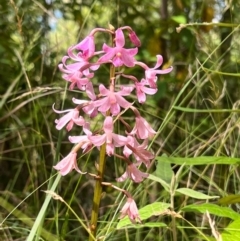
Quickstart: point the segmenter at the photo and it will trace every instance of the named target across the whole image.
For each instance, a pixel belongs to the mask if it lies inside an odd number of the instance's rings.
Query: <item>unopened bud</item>
[[[136,47],[140,47],[141,45],[141,43],[139,39],[134,31],[130,31],[132,32],[129,32],[129,36],[130,40]]]

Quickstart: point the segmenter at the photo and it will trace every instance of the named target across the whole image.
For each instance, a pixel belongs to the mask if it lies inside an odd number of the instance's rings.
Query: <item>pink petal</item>
[[[162,65],[163,61],[163,57],[161,55],[156,55],[157,59],[157,61],[155,67],[152,69],[157,69],[158,68]]]
[[[87,58],[92,56],[93,55],[95,51],[94,37],[93,35],[89,35],[85,38],[79,43],[75,46],[74,47],[75,49],[80,50],[83,52],[83,56]]]
[[[121,95],[117,93],[116,95],[117,103],[122,107],[126,109],[127,108],[131,106],[131,103],[130,103],[124,99]]]
[[[106,134],[107,133],[112,133],[113,129],[113,120],[111,116],[107,116],[104,121],[103,128]]]
[[[160,70],[155,70],[155,73],[158,74],[165,74],[170,73],[173,69],[172,65],[171,67],[170,67],[166,69]]]
[[[145,102],[146,101],[146,97],[145,93],[144,93],[141,91],[137,91],[137,97],[140,104],[141,102],[141,104]]]
[[[72,112],[69,112],[69,113],[65,115],[58,120],[55,120],[55,122],[57,125],[56,124],[56,129],[60,130],[71,120],[72,116]]]
[[[103,49],[105,53],[105,54],[99,58],[97,62],[100,63],[107,62],[113,58],[115,54],[115,49],[107,46],[106,44],[103,45]]]
[[[155,88],[148,88],[143,86],[142,88],[141,86],[141,90],[145,93],[149,95],[153,95],[159,90]]]
[[[116,178],[117,183],[118,182],[122,182],[125,181],[128,177],[127,171],[123,173],[123,175],[118,178]]]
[[[116,35],[115,39],[116,45],[118,47],[123,47],[125,44],[125,40],[123,32],[121,29],[117,29],[115,32],[115,37]]]
[[[122,96],[129,96],[132,91],[134,88],[133,86],[122,86],[120,91],[118,91],[118,94]]]
[[[100,112],[105,113],[109,110],[111,106],[107,97],[104,98],[97,101],[94,101],[94,106],[96,107],[100,106],[98,109]]]
[[[129,67],[133,67],[135,64],[134,62],[135,60],[133,56],[136,55],[137,51],[138,53],[138,49],[136,48],[134,49],[123,49],[122,52],[121,58],[125,66]]]
[[[110,111],[113,116],[115,116],[119,114],[121,109],[120,108],[119,104],[117,103],[113,104],[110,106]],[[100,111],[105,113],[107,111],[101,111],[99,107],[99,109]]]
[[[71,143],[78,143],[83,142],[88,140],[88,136],[86,135],[82,135],[84,136],[69,136],[68,138]]]
[[[114,142],[115,147],[120,147],[125,145],[127,141],[127,137],[113,133],[112,135]]]
[[[112,143],[108,143],[106,146],[106,151],[108,156],[112,156],[114,152],[114,145]]]
[[[116,67],[120,67],[124,64],[121,58],[122,57],[116,56],[115,56],[112,61],[113,65]]]
[[[72,99],[73,103],[81,105],[82,104],[88,103],[90,101],[77,99],[73,97]]]
[[[96,99],[96,95],[95,95],[93,86],[92,82],[89,82],[86,86],[86,92],[88,96],[91,100],[95,100]]]
[[[101,94],[105,96],[107,96],[110,91],[102,84],[99,85],[99,90],[100,94]]]
[[[119,218],[121,219],[125,217],[127,214],[132,223],[135,223],[137,219],[141,224],[141,221],[136,204],[134,200],[130,197],[127,199],[127,201],[123,207],[120,212],[121,212],[121,214]]]
[[[96,146],[98,147],[104,144],[106,140],[106,134],[102,134],[104,135],[94,136],[88,136],[89,140]]]
[[[78,154],[74,152],[70,152],[67,156],[60,161],[56,166],[53,166],[55,169],[59,171],[62,176],[64,176],[66,175],[74,169],[81,174],[86,174],[86,172],[81,172],[77,165],[76,159],[77,155]]]

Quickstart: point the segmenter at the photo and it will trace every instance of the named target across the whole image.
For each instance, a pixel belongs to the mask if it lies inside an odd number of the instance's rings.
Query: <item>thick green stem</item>
[[[100,156],[98,166],[98,177],[96,180],[96,182],[94,190],[93,205],[91,217],[90,229],[93,236],[96,237],[97,225],[98,216],[100,204],[101,197],[102,191],[102,187],[103,177],[105,169],[106,157],[106,144],[104,144],[100,149]],[[110,71],[110,88],[113,88],[114,90],[115,84],[115,78],[114,80],[115,72],[115,67],[112,65],[111,64]],[[93,241],[94,240],[90,235],[89,237],[89,241]],[[109,114],[108,112],[107,115]]]
[[[98,216],[102,192],[102,185],[106,162],[106,142],[100,149],[100,156],[98,166],[98,177],[95,184],[93,202],[93,206],[91,216],[90,230],[92,235],[89,236],[89,241],[97,240],[92,237],[96,237],[97,227]],[[110,67],[110,87],[108,87],[114,91],[115,85],[115,68],[113,64],[111,64]],[[112,35],[112,44],[114,47],[114,35]],[[111,113],[107,112],[106,115],[110,114]]]
[[[106,144],[104,144],[100,149],[100,154],[98,170],[98,179],[96,179],[96,182],[94,190],[93,205],[91,217],[90,229],[93,236],[96,237],[97,225],[98,216],[101,198],[102,190],[102,186],[101,184],[103,177],[105,169],[106,157]],[[89,237],[89,241],[93,241],[94,240],[90,235]]]

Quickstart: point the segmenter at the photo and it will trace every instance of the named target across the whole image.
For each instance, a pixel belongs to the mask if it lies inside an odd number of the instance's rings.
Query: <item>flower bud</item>
[[[136,47],[140,47],[141,45],[141,43],[139,39],[134,31],[130,31],[132,32],[129,32],[129,36],[130,40]]]

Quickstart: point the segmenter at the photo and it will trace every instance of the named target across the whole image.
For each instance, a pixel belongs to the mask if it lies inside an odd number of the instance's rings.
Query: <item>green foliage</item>
[[[98,236],[100,240],[137,240],[151,241],[180,240],[184,241],[201,240],[221,240],[213,235],[214,228],[221,236],[223,241],[238,241],[240,236],[239,199],[239,102],[240,91],[239,84],[239,8],[237,1],[156,1],[139,0],[129,1],[78,1],[12,0],[1,1],[0,8],[1,19],[0,24],[0,77],[1,81],[0,90],[0,209],[0,240],[57,240],[87,240],[88,234],[85,227],[89,225],[94,181],[91,177],[80,176],[74,172],[63,178],[58,177],[51,167],[71,150],[65,130],[60,134],[55,130],[54,120],[59,117],[51,111],[53,102],[56,109],[71,108],[72,92],[68,90],[57,68],[68,47],[75,44],[87,34],[91,28],[99,26],[108,28],[108,22],[115,26],[129,25],[133,27],[143,44],[138,56],[150,66],[154,66],[156,54],[162,54],[164,58],[163,68],[173,65],[175,70],[169,75],[162,75],[158,82],[159,93],[153,98],[148,96],[147,107],[138,106],[144,113],[144,117],[153,124],[158,132],[150,147],[157,157],[149,170],[150,176],[138,186],[127,182],[124,187],[133,193],[139,208],[143,224],[131,225],[128,219],[118,220],[119,210],[122,204],[120,195],[110,188],[105,190],[100,213]],[[95,162],[98,157],[97,151],[79,158],[78,163],[82,169],[95,172]],[[119,174],[119,161],[112,158],[107,161],[106,180],[113,181]],[[50,190],[59,194],[64,201],[60,203],[42,190]],[[102,71],[96,82],[106,81]],[[216,223],[211,227],[207,212]],[[107,42],[109,36],[97,36],[97,42],[101,37]],[[136,69],[136,76],[141,77],[142,73]],[[80,134],[74,129],[70,135]],[[83,98],[82,93],[78,92],[79,98]]]
[[[188,165],[197,165],[224,164],[228,165],[239,164],[240,160],[240,158],[220,157],[222,156],[217,157],[211,156],[203,156],[187,158],[185,157],[170,157],[162,156],[155,158],[161,163],[166,163],[166,165],[172,163],[172,164],[183,165],[181,164]],[[160,164],[161,167],[164,164]]]
[[[226,226],[224,233],[223,231],[222,236],[223,241],[228,241],[232,240],[239,241],[240,239],[240,230],[239,232],[240,219],[238,219],[236,220],[230,224],[229,224],[227,228]]]
[[[196,204],[188,205],[182,208],[181,211],[186,212],[199,212],[204,214],[204,213],[208,212],[219,217],[225,217],[235,220],[240,218],[240,215],[229,207],[222,207],[218,205],[211,203],[204,203],[202,204]]]

